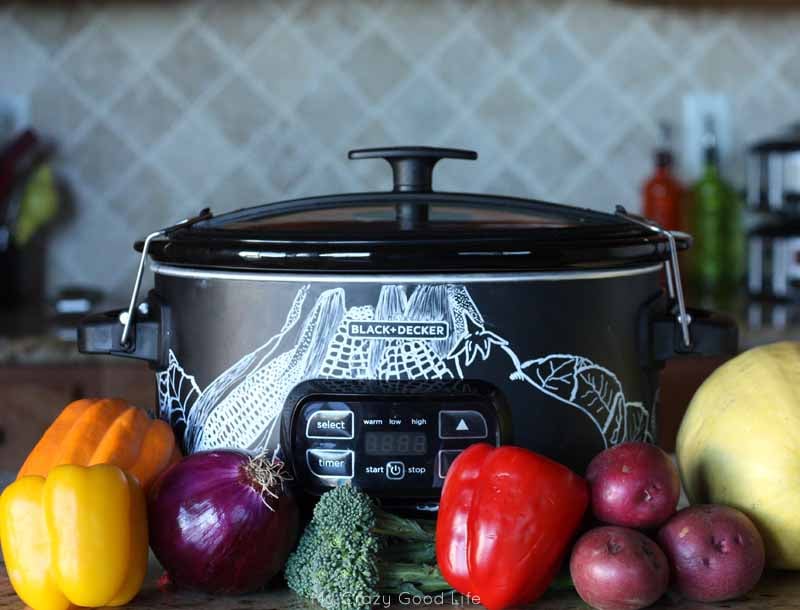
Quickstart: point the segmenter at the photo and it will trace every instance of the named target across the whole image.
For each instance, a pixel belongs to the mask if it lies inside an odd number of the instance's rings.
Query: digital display
[[[370,431],[365,433],[365,453],[368,455],[388,456],[389,455],[423,455],[427,453],[427,438],[425,433],[419,432]]]

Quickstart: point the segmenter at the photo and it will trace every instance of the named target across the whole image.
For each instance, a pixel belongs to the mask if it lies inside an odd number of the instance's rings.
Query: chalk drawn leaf
[[[649,413],[641,403],[627,402],[621,383],[614,373],[584,357],[562,354],[557,354],[523,362],[511,378],[525,381],[553,397],[582,411],[590,417],[608,446],[630,440],[637,440],[652,437]]]
[[[576,384],[576,373],[590,361],[583,358],[572,355],[555,354],[546,357],[530,360],[522,363],[521,368],[531,380],[534,385],[566,401],[570,401],[574,399]]]
[[[651,419],[651,414],[641,402],[632,402],[627,404],[627,417],[628,421],[627,426],[628,433],[627,440],[635,440],[649,442],[654,442],[653,427],[653,422]]]
[[[185,426],[188,413],[201,394],[200,390],[194,376],[186,373],[179,363],[175,353],[170,349],[168,359],[168,365],[165,370],[157,374],[157,382],[161,417],[168,421],[172,426]]]
[[[607,370],[597,365],[580,368],[575,375],[576,385],[574,397],[583,406],[597,414],[598,418],[603,421],[612,416],[620,404],[619,400],[623,395],[621,386],[617,378]]]

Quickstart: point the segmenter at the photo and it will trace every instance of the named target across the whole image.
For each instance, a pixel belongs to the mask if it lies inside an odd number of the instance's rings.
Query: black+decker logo
[[[449,326],[447,322],[439,321],[350,321],[348,325],[348,334],[354,338],[381,339],[410,339],[443,340],[449,336]]]

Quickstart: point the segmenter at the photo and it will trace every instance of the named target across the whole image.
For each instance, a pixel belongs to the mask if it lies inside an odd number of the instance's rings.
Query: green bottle
[[[695,240],[692,250],[692,271],[693,289],[702,300],[712,304],[723,305],[734,297],[744,276],[744,235],[742,223],[742,202],[733,188],[725,181],[720,172],[717,136],[713,121],[709,116],[705,121],[703,142],[705,163],[702,175],[693,187],[690,220],[690,230]]]

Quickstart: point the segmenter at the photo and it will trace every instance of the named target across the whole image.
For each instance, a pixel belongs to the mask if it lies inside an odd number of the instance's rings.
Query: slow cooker
[[[225,447],[277,454],[291,466],[299,483],[313,494],[347,481],[378,495],[436,501],[450,462],[474,442],[511,443],[545,454],[582,473],[595,453],[626,440],[654,440],[659,370],[668,358],[736,352],[736,326],[724,317],[685,309],[676,252],[691,245],[688,235],[669,232],[620,208],[615,214],[511,197],[433,191],[433,166],[442,159],[476,160],[472,151],[421,147],[352,150],[350,159],[383,158],[391,164],[395,183],[392,191],[313,197],[264,205],[215,216],[210,211],[151,234],[135,247],[143,253],[129,308],[88,317],[79,331],[80,351],[144,359],[156,370],[159,416],[170,422],[186,453]],[[155,289],[139,304],[139,285],[148,260],[155,275]]]

